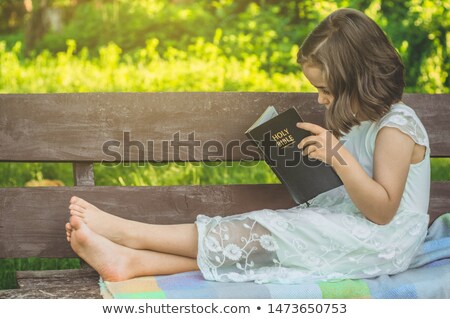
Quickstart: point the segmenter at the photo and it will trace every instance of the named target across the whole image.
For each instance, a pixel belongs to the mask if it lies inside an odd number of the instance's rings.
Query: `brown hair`
[[[352,9],[341,9],[334,12],[327,17],[310,33],[301,46],[297,56],[297,62],[301,64],[311,64],[320,68],[324,74],[325,80],[334,100],[333,104],[327,110],[325,116],[325,124],[337,138],[348,132],[352,126],[361,124],[352,112],[352,107],[367,118],[374,121],[382,117],[390,108],[391,104],[401,100],[405,84],[403,76],[404,68],[401,58],[380,27],[371,19],[362,12]]]

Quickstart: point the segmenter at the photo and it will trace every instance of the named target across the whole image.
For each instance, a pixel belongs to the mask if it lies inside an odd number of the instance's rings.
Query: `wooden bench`
[[[191,223],[199,213],[210,215],[227,215],[265,208],[287,208],[295,205],[283,185],[222,185],[200,186],[134,187],[95,186],[93,163],[112,160],[111,152],[105,153],[105,148],[118,151],[129,162],[156,161],[199,161],[212,160],[233,161],[248,160],[253,154],[232,145],[248,145],[244,132],[268,105],[275,105],[280,111],[295,106],[305,120],[321,124],[324,110],[316,101],[317,94],[307,93],[116,93],[0,95],[0,161],[13,162],[73,162],[74,187],[0,188],[0,258],[41,257],[76,257],[65,239],[64,223],[68,220],[68,201],[73,194],[79,196],[106,210],[127,218],[150,223]],[[19,289],[0,290],[0,298],[100,298],[97,273],[88,267],[75,270],[26,271],[17,273]],[[405,94],[404,102],[414,108],[428,130],[433,157],[450,157],[450,95]],[[432,220],[450,208],[450,182],[433,182],[431,188],[430,215]],[[167,141],[174,141],[177,131],[184,146],[176,149]],[[228,147],[220,154],[214,146],[219,144]],[[121,146],[116,148],[118,142],[103,143],[120,140]],[[149,147],[148,141],[154,141],[153,148]]]

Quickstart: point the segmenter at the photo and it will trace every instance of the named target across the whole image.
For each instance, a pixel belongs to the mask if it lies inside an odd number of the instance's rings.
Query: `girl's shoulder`
[[[412,115],[417,116],[417,115],[413,108],[401,101],[393,104],[392,103],[390,110],[386,115],[390,114],[392,112],[403,112],[403,113]]]
[[[402,102],[398,102],[400,103],[393,104],[388,112],[376,123],[377,131],[384,127],[391,127],[396,128],[408,135],[418,144],[428,146],[429,144],[427,132],[420,119],[412,108]]]

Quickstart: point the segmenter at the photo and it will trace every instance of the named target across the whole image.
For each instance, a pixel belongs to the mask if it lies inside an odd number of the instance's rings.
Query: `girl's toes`
[[[85,213],[86,211],[87,210],[83,207],[76,204],[71,204],[70,206],[69,204],[69,209],[78,211],[82,213]]]
[[[70,242],[71,232],[72,232],[72,228],[70,224],[71,223],[66,223],[65,227],[66,233],[66,239],[69,243]]]
[[[81,198],[77,197],[74,196],[75,199],[72,201],[71,199],[71,204],[74,204],[84,209],[88,208],[93,205]]]
[[[84,218],[84,214],[78,211],[74,210],[70,210],[70,215],[73,216],[77,216],[81,218]]]

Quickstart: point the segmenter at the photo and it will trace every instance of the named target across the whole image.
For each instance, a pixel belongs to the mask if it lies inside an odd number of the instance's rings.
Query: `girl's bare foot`
[[[90,228],[94,232],[104,237],[117,244],[130,248],[142,250],[148,250],[182,256],[190,258],[196,258],[198,249],[197,228],[195,224],[163,225],[156,225],[130,220],[115,216],[101,210],[79,197],[73,196],[70,200],[69,208],[71,216],[76,216]],[[66,229],[69,238],[70,229],[70,225]]]
[[[77,216],[71,216],[69,225],[66,225],[66,232],[72,248],[78,256],[85,260],[90,266],[94,268],[105,281],[120,281],[141,276],[173,274],[188,271],[198,270],[196,259],[169,254],[162,253],[145,250],[138,250],[119,245],[96,233],[85,223]]]
[[[108,213],[103,211],[86,201],[76,196],[72,196],[69,207],[71,215],[80,217],[84,223],[88,225],[90,229],[116,243],[123,244],[123,237],[126,236],[126,230],[129,226],[130,221]]]
[[[73,250],[92,267],[96,270],[103,279],[107,281],[119,281],[128,279],[133,277],[129,271],[133,266],[129,264],[132,259],[132,253],[131,249],[118,245],[92,231],[78,216],[71,216],[70,220],[70,224],[66,225],[66,234]]]

